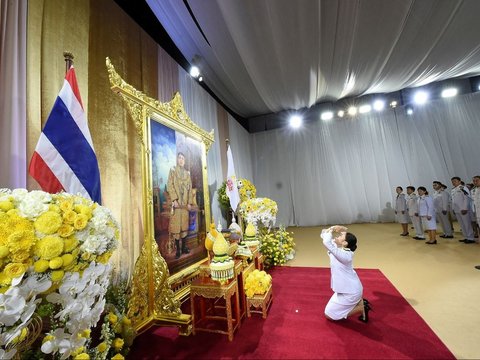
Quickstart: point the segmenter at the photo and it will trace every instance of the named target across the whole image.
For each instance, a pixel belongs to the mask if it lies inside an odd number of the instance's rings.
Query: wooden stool
[[[273,293],[272,286],[271,284],[266,293],[262,295],[255,295],[252,297],[246,297],[247,307],[246,305],[247,311],[247,317],[251,317],[251,313],[261,313],[264,320],[267,316],[268,309],[272,302],[273,298]],[[251,310],[252,306],[254,308]]]

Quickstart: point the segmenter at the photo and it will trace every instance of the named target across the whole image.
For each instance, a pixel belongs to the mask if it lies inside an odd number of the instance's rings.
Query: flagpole
[[[70,52],[65,51],[64,50],[63,55],[65,59],[66,64],[66,68],[65,73],[73,66],[73,63],[74,55]]]

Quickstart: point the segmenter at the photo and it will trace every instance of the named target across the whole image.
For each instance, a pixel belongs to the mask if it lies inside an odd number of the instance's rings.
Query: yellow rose
[[[108,321],[113,325],[115,325],[117,322],[118,318],[115,314],[110,312],[107,316]]]
[[[14,207],[13,203],[7,200],[8,201],[0,201],[0,210],[6,212],[10,210],[14,209]]]
[[[49,261],[42,259],[38,260],[34,263],[34,268],[35,272],[40,273],[42,273],[49,269]]]
[[[22,275],[26,272],[27,268],[25,264],[21,263],[10,263],[6,265],[4,269],[4,273],[11,279],[18,277]]]
[[[8,256],[9,252],[8,248],[6,247],[8,246],[2,245],[0,247],[0,259],[2,259]]]
[[[74,233],[74,227],[68,224],[62,224],[58,230],[58,234],[62,237],[64,238],[68,238],[70,236]]]
[[[60,209],[64,212],[72,211],[73,209],[73,201],[71,200],[61,200],[59,204]]]
[[[124,340],[120,338],[115,338],[115,339],[112,344],[116,351],[120,351],[124,344]]]
[[[50,204],[49,207],[49,211],[56,212],[56,213],[60,213],[61,211],[60,207],[56,205],[52,204]]]
[[[99,256],[98,255],[96,261],[103,264],[107,264],[111,256],[112,256],[112,252],[107,252]]]
[[[34,223],[35,229],[40,232],[48,235],[53,234],[57,231],[62,224],[62,218],[60,214],[56,212],[52,211],[47,211],[39,216]]]
[[[62,257],[56,257],[49,261],[49,268],[52,269],[58,269],[62,267],[63,265],[63,261]]]
[[[30,258],[30,252],[28,251],[18,251],[16,252],[12,252],[11,257],[12,261],[15,262],[22,263],[26,262],[26,260]]]
[[[64,275],[64,271],[62,270],[53,270],[51,274],[51,280],[54,282],[58,282],[63,279]]]
[[[105,352],[107,348],[107,344],[104,342],[100,343],[97,347],[97,350],[101,353]]]
[[[72,210],[67,210],[69,211],[64,212],[63,217],[65,223],[69,224],[73,224],[77,216],[77,214],[76,212]]]
[[[61,238],[56,236],[47,236],[42,239],[38,241],[35,247],[35,255],[46,260],[50,260],[61,255],[63,251],[64,244]]]
[[[79,243],[77,239],[73,236],[67,237],[69,238],[64,239],[64,251],[67,253],[71,252],[77,247]]]
[[[116,355],[111,358],[111,360],[124,360],[123,354],[122,356],[120,353],[117,353]]]
[[[68,267],[74,260],[74,258],[72,254],[65,254],[61,256],[61,258],[63,261],[63,267]]]
[[[82,214],[78,214],[76,217],[76,219],[74,221],[74,228],[77,230],[81,230],[85,228],[88,222],[88,218],[86,215]]]
[[[74,359],[77,360],[89,360],[90,358],[90,356],[86,353],[83,352],[81,353],[77,355],[76,355]]]
[[[89,206],[81,204],[77,205],[75,205],[74,209],[78,214],[82,214],[86,216],[89,220],[92,216],[92,208]]]

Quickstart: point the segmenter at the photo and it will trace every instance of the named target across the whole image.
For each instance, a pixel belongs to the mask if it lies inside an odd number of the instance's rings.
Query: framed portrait
[[[167,263],[171,276],[207,258],[207,252],[205,246],[208,219],[206,215],[205,202],[205,194],[208,189],[205,185],[203,170],[206,166],[204,154],[205,150],[200,141],[177,129],[170,127],[163,122],[161,117],[153,116],[149,119],[150,124],[152,168],[152,194],[154,233],[154,237],[161,255]]]

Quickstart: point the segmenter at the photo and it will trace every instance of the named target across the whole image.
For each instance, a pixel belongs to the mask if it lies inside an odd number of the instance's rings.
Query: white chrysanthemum
[[[16,189],[11,192],[15,199],[16,207],[18,208],[20,215],[29,219],[32,220],[39,216],[41,214],[49,209],[49,204],[52,200],[51,194],[41,191],[33,191],[29,192],[24,189]]]

